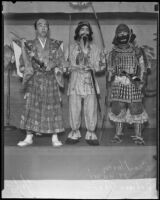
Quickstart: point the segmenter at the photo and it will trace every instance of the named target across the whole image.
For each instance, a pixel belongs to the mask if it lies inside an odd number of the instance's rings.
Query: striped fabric
[[[124,102],[122,101],[130,103],[131,102],[136,102],[141,101],[141,100],[143,96],[143,95],[140,89],[136,88],[137,87],[133,84],[127,85],[120,84],[118,83],[114,83],[112,86],[111,99],[116,101],[118,100]]]

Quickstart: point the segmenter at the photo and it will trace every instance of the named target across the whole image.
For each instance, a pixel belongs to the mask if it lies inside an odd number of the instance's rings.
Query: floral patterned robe
[[[61,106],[59,88],[57,80],[57,72],[61,72],[59,73],[62,74],[63,63],[64,57],[63,52],[61,48],[62,42],[53,39],[47,38],[44,48],[43,49],[38,38],[34,39],[36,40],[26,42],[30,49],[26,49],[26,54],[28,55],[24,59],[25,68],[24,72],[23,83],[27,88],[27,97],[26,102],[25,109],[21,117],[20,128],[26,130],[35,132],[51,134],[60,132],[64,131],[63,123]],[[32,58],[33,54],[35,58],[44,63],[44,66],[49,66],[50,70],[48,71],[45,70],[45,67],[41,69]]]

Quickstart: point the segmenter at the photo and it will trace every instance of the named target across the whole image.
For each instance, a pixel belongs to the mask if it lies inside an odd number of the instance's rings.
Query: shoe
[[[81,137],[81,134],[79,130],[74,131],[72,130],[69,134],[67,140],[64,142],[67,144],[75,144],[79,142]]]
[[[122,135],[115,135],[113,139],[110,141],[113,143],[117,143],[117,144],[122,142],[124,140],[120,139],[122,138]]]
[[[94,131],[87,131],[85,138],[86,142],[90,145],[95,146],[99,145],[99,142],[96,135]]]
[[[66,138],[68,139],[64,142],[67,144],[75,144],[79,142],[80,141],[79,138],[77,139]]]
[[[71,138],[67,138],[65,142],[65,144],[71,144],[71,140],[73,140]]]
[[[52,138],[52,144],[54,147],[58,147],[63,145],[61,141],[59,141],[57,135],[53,135]]]
[[[87,139],[85,139],[86,142],[90,145],[91,145],[91,140]]]
[[[99,145],[99,141],[95,139],[93,140],[91,140],[91,144],[89,145],[98,146]]]
[[[61,141],[55,141],[53,142],[52,140],[52,144],[54,147],[58,147],[63,145]]]
[[[24,141],[20,141],[17,145],[21,147],[24,147],[32,144],[33,142],[33,138],[32,140],[33,135],[27,135]]]
[[[92,140],[91,138],[90,140],[86,140],[86,142],[90,145],[94,146],[98,146],[99,145],[99,141],[95,139]]]

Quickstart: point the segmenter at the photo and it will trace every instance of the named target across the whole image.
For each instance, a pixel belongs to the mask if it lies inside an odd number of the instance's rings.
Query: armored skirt
[[[41,133],[50,134],[61,132],[65,131],[64,130],[63,126],[62,113],[60,101],[60,97],[58,85],[56,81],[54,72],[36,72],[32,79],[31,83],[29,87],[29,94],[27,97],[24,112],[21,117],[20,128],[23,129],[30,131]]]

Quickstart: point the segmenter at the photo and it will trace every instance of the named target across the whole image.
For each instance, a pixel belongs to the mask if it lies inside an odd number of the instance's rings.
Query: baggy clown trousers
[[[81,124],[81,120],[82,104],[82,100],[84,100],[83,108],[84,110],[84,117],[87,130],[92,132],[95,131],[96,126],[97,122],[97,100],[95,94],[82,95],[72,94],[73,95],[69,95],[69,119],[70,125],[73,131],[75,131],[79,129]]]

